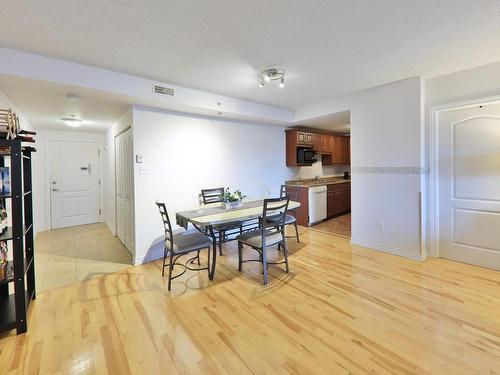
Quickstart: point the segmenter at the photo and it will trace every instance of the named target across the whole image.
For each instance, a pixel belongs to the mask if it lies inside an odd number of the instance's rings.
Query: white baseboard
[[[399,256],[419,261],[424,261],[427,257],[427,253],[421,254],[417,254],[413,252],[406,250],[384,245],[362,240],[357,240],[351,239],[351,244],[368,248]]]
[[[136,257],[134,261],[134,265],[138,265],[151,262],[156,260],[159,259],[163,258],[164,249],[164,245],[162,242],[160,245],[156,244],[152,246],[149,250],[146,255],[138,257]]]

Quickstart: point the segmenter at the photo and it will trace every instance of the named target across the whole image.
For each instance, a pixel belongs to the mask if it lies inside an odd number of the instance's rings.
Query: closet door
[[[116,210],[117,236],[127,249],[133,254],[135,244],[134,227],[133,172],[133,155],[132,132],[130,128],[124,132],[118,135],[115,139],[115,153],[116,157],[115,161],[116,181]]]

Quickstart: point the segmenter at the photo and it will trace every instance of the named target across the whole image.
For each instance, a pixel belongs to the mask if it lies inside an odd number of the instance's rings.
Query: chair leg
[[[171,254],[170,259],[169,267],[168,284],[168,289],[170,292],[171,288],[172,273],[173,267],[173,254]]]
[[[296,235],[297,243],[300,243],[299,238],[298,226],[296,221],[295,220],[294,224]]]
[[[262,248],[262,256],[263,274],[263,284],[266,285],[267,285],[268,279],[268,268],[267,261],[266,248]]]
[[[242,257],[243,243],[238,241],[238,271],[242,271]]]
[[[164,277],[164,271],[166,264],[167,252],[165,248],[164,253],[163,261],[162,270],[162,277]]]
[[[223,232],[225,231],[220,231],[219,234],[219,252],[220,256],[223,256],[222,249],[223,238],[225,233]]]
[[[200,260],[200,251],[202,250],[198,250],[197,255],[198,266],[199,265],[201,265]]]
[[[285,264],[285,269],[288,274],[289,271],[288,254],[288,252],[286,240],[284,240],[283,243],[284,252]]]

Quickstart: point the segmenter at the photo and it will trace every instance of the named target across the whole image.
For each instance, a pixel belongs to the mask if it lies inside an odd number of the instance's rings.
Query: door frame
[[[79,133],[76,138],[74,133],[63,134],[54,135],[50,134],[47,135],[45,141],[45,148],[44,157],[45,161],[44,165],[45,169],[45,217],[45,229],[38,229],[41,230],[52,230],[52,219],[51,184],[51,167],[50,163],[51,147],[51,143],[54,141],[66,142],[93,143],[97,143],[99,152],[99,178],[100,182],[98,192],[99,211],[98,212],[98,222],[103,222],[104,215],[103,204],[103,196],[104,180],[103,175],[104,167],[102,154],[103,146],[103,140],[98,135],[88,134],[83,135]],[[78,135],[82,138],[77,139]]]
[[[440,211],[439,202],[439,113],[475,107],[479,105],[490,105],[500,103],[500,96],[488,97],[439,105],[430,107],[429,136],[429,176],[428,193],[423,199],[428,202],[429,216],[428,214],[429,222],[428,228],[429,234],[429,244],[430,256],[435,257],[440,257],[439,241],[440,237],[439,218]]]

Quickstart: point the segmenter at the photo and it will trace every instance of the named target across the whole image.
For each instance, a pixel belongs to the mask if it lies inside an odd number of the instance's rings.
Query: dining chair
[[[158,206],[164,228],[164,251],[162,271],[162,278],[164,275],[165,267],[167,267],[166,260],[169,256],[168,273],[168,290],[171,291],[171,281],[176,278],[184,274],[187,270],[198,271],[207,270],[210,278],[210,248],[212,245],[212,240],[206,234],[202,233],[195,229],[187,230],[177,233],[173,232],[167,209],[164,203],[156,201],[156,205]],[[208,256],[208,266],[201,268],[194,268],[190,266],[196,260],[200,266],[200,251],[207,248]],[[197,251],[197,255],[189,259],[183,264],[178,262],[179,256]],[[175,265],[184,267],[184,270],[176,276],[172,276],[173,269]]]
[[[300,186],[293,186],[281,185],[280,192],[280,197],[283,198],[286,196],[293,201],[298,201],[300,192]],[[300,243],[298,229],[295,211],[288,211],[285,217],[285,225],[293,225],[295,228],[295,236],[284,236],[287,238],[291,238],[296,237],[297,243]]]
[[[225,188],[221,187],[219,188],[203,189],[202,188],[201,193],[203,201],[203,204],[215,203],[222,202],[222,198],[221,195],[224,194],[224,189]]]
[[[268,281],[268,264],[285,264],[285,269],[287,273],[289,272],[288,253],[284,230],[286,213],[288,208],[289,200],[288,196],[285,197],[265,199],[263,203],[263,212],[261,218],[261,223],[260,228],[242,234],[237,237],[238,243],[238,259],[239,263],[238,270],[242,272],[242,264],[251,261],[258,261],[262,264],[263,272],[263,284],[266,285]],[[278,244],[278,251],[283,247],[284,257],[284,261],[278,262],[267,262],[267,248]],[[245,245],[255,250],[259,253],[259,259],[251,259],[243,260],[243,246]]]
[[[222,197],[221,197],[224,192],[224,187],[214,188],[202,189],[201,193],[203,204],[218,203],[222,203]],[[222,246],[226,236],[226,232],[231,229],[239,228],[240,234],[242,231],[242,225],[239,223],[235,224],[231,224],[218,226],[214,227],[214,234],[218,239],[219,254],[223,257]]]

